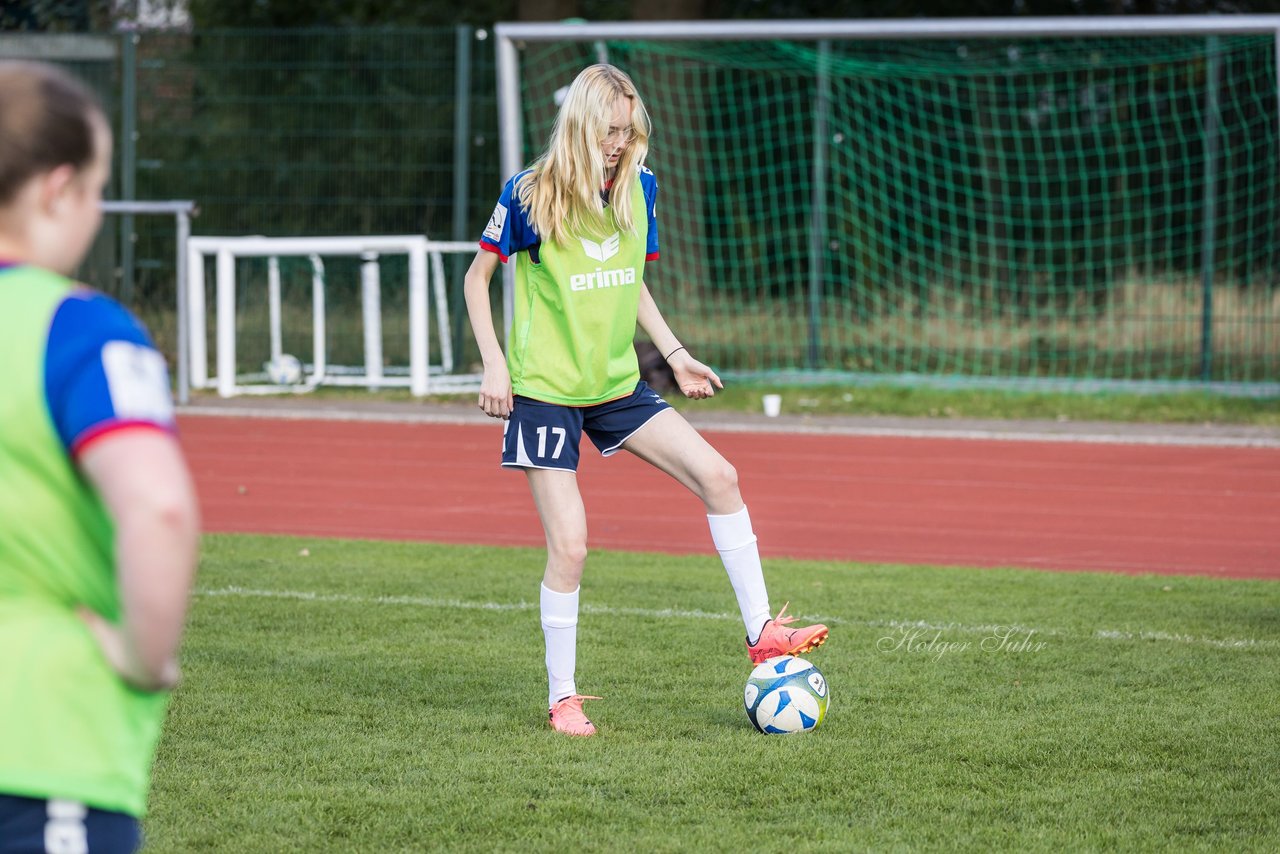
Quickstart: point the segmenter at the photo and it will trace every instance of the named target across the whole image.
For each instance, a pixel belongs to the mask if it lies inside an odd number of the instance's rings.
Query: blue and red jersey
[[[519,180],[529,173],[527,169],[506,182],[493,214],[481,237],[480,248],[496,253],[504,263],[521,251],[528,251],[533,262],[538,264],[541,241],[526,211],[516,197],[515,188]],[[646,262],[659,259],[659,245],[656,212],[657,181],[653,172],[642,166],[639,170],[640,182],[643,190],[648,224]],[[613,186],[611,182],[605,186],[604,201],[608,204],[607,191]]]
[[[119,430],[139,428],[175,431],[175,422],[167,372],[162,358],[145,330],[131,314],[112,298],[87,289],[71,290],[55,312],[48,329],[43,368],[45,397],[50,416],[67,454],[76,455],[96,439]],[[0,288],[8,271],[18,272],[20,266],[0,261]]]

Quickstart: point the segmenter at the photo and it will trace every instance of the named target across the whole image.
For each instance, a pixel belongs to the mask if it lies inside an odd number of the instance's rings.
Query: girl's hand
[[[509,419],[514,404],[510,377],[505,362],[497,362],[485,368],[478,403],[479,407],[489,416],[505,420]]]
[[[709,367],[695,359],[682,347],[678,352],[671,355],[669,362],[681,392],[687,397],[693,399],[704,399],[714,396],[716,388],[724,389],[720,379]]]
[[[88,626],[107,662],[123,681],[142,691],[154,692],[171,689],[178,683],[180,676],[178,664],[173,660],[166,661],[154,672],[148,669],[133,650],[123,631],[90,609],[82,606],[78,609],[78,617]]]

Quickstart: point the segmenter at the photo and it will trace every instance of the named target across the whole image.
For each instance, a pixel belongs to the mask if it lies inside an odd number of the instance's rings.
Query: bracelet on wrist
[[[683,345],[676,348],[664,357],[664,361],[670,360],[670,357],[674,355],[681,350],[685,350],[686,349]]]

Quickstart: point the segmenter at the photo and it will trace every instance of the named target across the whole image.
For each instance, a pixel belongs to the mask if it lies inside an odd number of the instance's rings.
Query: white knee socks
[[[736,513],[727,515],[707,515],[712,537],[736,595],[748,640],[753,643],[758,639],[761,630],[770,617],[769,603],[756,541],[748,512],[746,507]],[[549,691],[549,706],[566,697],[576,694],[576,631],[578,619],[579,589],[569,593],[559,593],[551,590],[543,584],[540,593],[541,624],[544,632]]]
[[[543,584],[540,590],[541,622],[544,633],[546,652],[545,660],[548,674],[549,690],[549,707],[563,698],[576,694],[575,672],[576,666],[576,629],[578,618],[579,588],[570,593],[560,593],[551,590]]]
[[[727,515],[707,515],[713,540],[722,560],[737,598],[749,642],[754,643],[758,638],[761,630],[770,617],[770,609],[756,540],[747,509],[745,505],[739,512]]]

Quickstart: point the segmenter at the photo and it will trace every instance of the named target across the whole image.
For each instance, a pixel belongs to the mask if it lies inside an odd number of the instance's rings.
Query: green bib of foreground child
[[[640,376],[634,346],[640,289],[645,265],[648,228],[647,218],[639,215],[635,233],[619,228],[611,209],[605,208],[604,225],[597,234],[560,243],[543,242],[539,248],[539,263],[532,262],[529,251],[517,255],[514,316],[508,363],[514,394],[552,403],[577,406],[596,404],[633,393]],[[644,212],[646,204],[639,176],[634,177],[631,210]]]
[[[84,604],[110,620],[119,620],[121,607],[113,570],[114,528],[100,501],[69,460],[50,418],[32,421],[30,413],[46,411],[44,369],[47,332],[55,312],[72,287],[66,279],[36,268],[18,267],[0,273],[0,317],[6,318],[6,335],[0,338],[0,364],[5,366],[4,392],[0,397],[0,465],[0,519],[22,522],[0,528],[0,733],[0,792],[27,797],[74,799],[94,807],[138,816],[144,812],[150,761],[163,722],[167,693],[145,693],[131,688],[111,669],[86,625],[76,616],[76,604]]]

